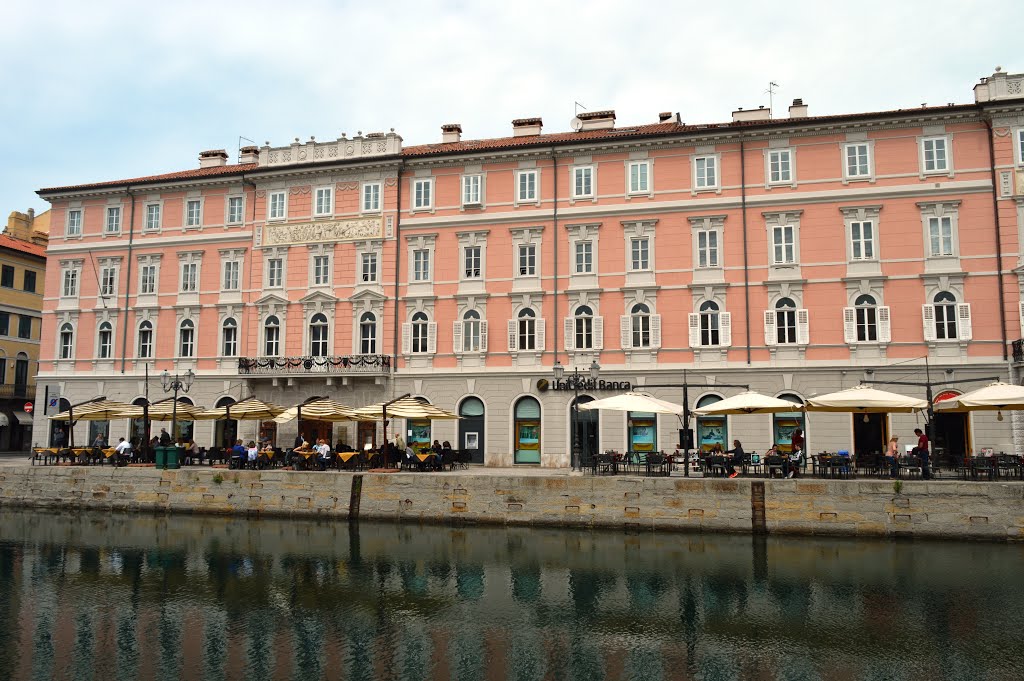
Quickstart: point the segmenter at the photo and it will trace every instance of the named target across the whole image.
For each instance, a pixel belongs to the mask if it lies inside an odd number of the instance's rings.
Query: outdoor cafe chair
[[[646,476],[665,476],[669,475],[669,469],[667,468],[666,459],[664,455],[660,453],[651,453],[646,455],[645,460]]]
[[[922,462],[920,457],[914,456],[907,456],[898,458],[898,477],[922,477]]]
[[[610,454],[600,454],[596,456],[596,469],[595,473],[598,475],[615,475],[617,471],[614,457]]]
[[[723,477],[728,474],[726,457],[719,455],[707,456],[705,460],[705,475],[712,477]]]
[[[989,480],[993,480],[996,475],[996,470],[991,457],[982,457],[974,457],[970,458],[969,463],[972,469],[971,474],[972,479],[979,479],[984,476]]]
[[[1020,459],[1016,456],[1007,454],[1000,452],[996,464],[998,477],[1021,477],[1021,464]]]
[[[767,477],[772,478],[777,473],[779,477],[784,477],[784,471],[783,458],[780,456],[770,456],[765,458],[765,472]]]

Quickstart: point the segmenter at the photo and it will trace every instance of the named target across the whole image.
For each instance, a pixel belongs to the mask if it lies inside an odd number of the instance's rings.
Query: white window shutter
[[[542,352],[545,350],[546,336],[546,330],[545,319],[540,318],[536,320],[535,329],[535,348],[537,352]]]
[[[809,311],[806,309],[798,309],[796,314],[797,318],[797,343],[800,345],[809,345]]]
[[[453,322],[453,352],[457,354],[463,352],[463,327],[461,321],[458,320]]]
[[[407,322],[402,324],[402,353],[407,355],[411,353],[412,339],[412,324]]]
[[[602,350],[604,345],[603,341],[604,339],[603,316],[595,316],[593,320],[593,349],[598,350]]]
[[[487,352],[488,342],[488,321],[482,320],[480,323],[480,352]]]
[[[970,304],[964,303],[957,304],[958,328],[958,336],[959,340],[968,341],[972,339],[973,335],[972,329],[971,310]]]
[[[843,310],[844,334],[844,342],[848,344],[857,342],[856,319],[856,312],[854,307],[845,307]]]
[[[661,347],[662,339],[661,315],[657,314],[653,314],[650,318],[651,324],[651,347],[657,349]]]
[[[879,343],[887,343],[891,342],[891,316],[889,306],[879,306],[877,309],[877,335]],[[931,327],[934,329],[934,325]]]
[[[518,325],[517,320],[511,319],[507,321],[508,343],[508,349],[510,352],[514,352],[518,350],[518,331],[517,327]]]
[[[934,306],[931,304],[926,304],[922,306],[923,332],[924,340],[929,341],[936,340],[936,330],[934,310]]]
[[[731,312],[721,312],[719,316],[720,332],[720,345],[723,347],[731,347]]]
[[[430,354],[436,354],[437,350],[437,322],[429,322],[427,326],[427,352]]]
[[[631,338],[631,330],[630,325],[631,319],[629,315],[624,315],[620,317],[620,348],[624,349],[628,349],[632,347]]]
[[[776,314],[774,310],[764,310],[764,332],[765,344],[768,346],[772,346],[777,344],[776,324]]]
[[[689,340],[690,347],[695,348],[700,346],[700,315],[697,313],[690,313],[688,316]]]
[[[564,346],[566,351],[571,351],[575,349],[574,318],[572,317],[566,317],[563,324],[564,330]]]

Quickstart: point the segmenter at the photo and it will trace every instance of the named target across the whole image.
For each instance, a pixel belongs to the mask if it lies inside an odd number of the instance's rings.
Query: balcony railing
[[[270,357],[257,357],[239,358],[238,366],[240,374],[280,375],[285,374],[385,374],[391,372],[391,357],[387,355],[354,355],[352,356],[334,356]]]
[[[1012,354],[1014,362],[1024,362],[1024,339],[1019,339],[1012,342]]]
[[[36,388],[34,384],[5,384],[0,386],[0,399],[24,399],[31,400],[35,398]]]

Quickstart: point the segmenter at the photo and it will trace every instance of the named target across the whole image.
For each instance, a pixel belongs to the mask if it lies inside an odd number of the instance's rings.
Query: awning
[[[29,425],[33,423],[32,416],[26,412],[22,411],[14,411],[13,414],[17,419],[20,425]]]

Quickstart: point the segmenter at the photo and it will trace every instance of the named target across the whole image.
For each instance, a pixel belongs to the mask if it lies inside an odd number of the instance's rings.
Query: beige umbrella
[[[579,410],[603,410],[668,414],[682,415],[685,408],[681,405],[665,401],[643,393],[635,392],[628,392],[610,397],[579,404]]]
[[[970,392],[938,402],[934,407],[936,412],[961,412],[981,410],[1024,410],[1024,386],[999,382],[995,382]]]
[[[800,411],[803,405],[785,400],[768,396],[752,391],[746,391],[729,398],[721,400],[703,408],[693,410],[693,413],[704,416],[714,415],[778,413]]]
[[[150,420],[157,421],[165,421],[172,420],[175,415],[175,406],[172,400],[159,401],[148,406],[148,415]],[[188,421],[201,419],[205,410],[201,407],[185,403],[179,401],[176,407],[177,420]],[[113,418],[128,418],[135,419],[144,418],[147,410],[140,406],[130,405]]]
[[[322,398],[291,407],[273,419],[276,423],[284,423],[299,417],[300,408],[302,417],[316,421],[335,422],[362,420],[356,414],[356,410],[329,398]]]
[[[285,407],[265,402],[254,397],[250,397],[235,403],[200,412],[193,418],[203,420],[252,420],[271,419],[286,411]]]
[[[406,397],[394,401],[386,406],[386,418],[394,417],[420,419],[460,419],[458,415],[452,412],[421,401],[411,397]],[[355,409],[354,413],[359,420],[377,420],[384,417],[385,403],[380,403]],[[306,407],[302,407],[305,413]]]
[[[926,400],[875,389],[866,385],[860,385],[848,389],[807,399],[805,409],[809,411],[830,412],[874,413],[908,413],[927,408],[928,404]]]
[[[93,401],[75,406],[68,410],[49,417],[50,420],[61,421],[75,420],[98,421],[120,418],[120,413],[125,410],[132,409],[132,405],[100,398]]]

